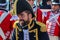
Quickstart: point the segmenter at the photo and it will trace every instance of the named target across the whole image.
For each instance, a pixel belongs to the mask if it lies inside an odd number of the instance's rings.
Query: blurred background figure
[[[11,31],[13,30],[13,27],[12,26],[14,22],[14,20],[11,20],[11,18],[12,16],[10,15],[9,10],[6,9],[7,8],[7,6],[10,6],[7,4],[7,0],[0,0],[0,40],[10,40]],[[9,4],[9,1],[8,1]],[[9,8],[9,7],[8,7]]]
[[[46,23],[47,27],[47,31],[50,38],[50,40],[60,40],[60,1],[59,3],[60,0],[54,0],[52,3],[51,9],[52,7],[51,12],[50,10],[47,14],[47,19]]]
[[[32,8],[34,5],[34,1],[36,0],[26,0],[31,6]]]
[[[42,0],[42,6],[39,8],[44,9],[51,9],[51,0]]]
[[[47,9],[51,9],[51,2],[52,4],[51,0],[47,0]]]
[[[40,9],[42,5],[40,3],[43,1],[41,0],[37,0],[37,5]]]
[[[42,22],[42,18],[43,12],[41,9],[42,5],[40,3],[43,1],[41,0],[37,0],[37,9],[36,13],[37,11],[36,15],[37,15],[36,19],[37,21]]]
[[[14,12],[13,7],[14,9],[14,3],[12,1],[10,4],[10,9],[11,15],[14,15]]]
[[[18,18],[16,14],[16,5],[15,5],[17,1],[18,0],[11,0],[10,3],[10,12],[12,16],[12,20],[16,20],[14,21],[18,20]]]
[[[33,3],[37,0],[26,0],[31,6],[34,12],[36,11],[36,5]]]

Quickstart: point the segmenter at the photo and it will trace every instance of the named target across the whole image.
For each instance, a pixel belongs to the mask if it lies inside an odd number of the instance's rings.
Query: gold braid
[[[14,15],[16,15],[16,5],[18,0],[15,0],[14,5],[13,12],[14,10]]]
[[[18,40],[19,36],[18,38],[18,30],[21,31],[23,31],[17,27],[19,26],[16,26],[16,40]],[[30,27],[30,25],[32,21],[31,19],[30,22],[28,25],[28,29],[31,29],[34,25],[34,21],[33,23]]]
[[[16,26],[16,40],[18,40],[18,29],[17,31],[18,28]]]

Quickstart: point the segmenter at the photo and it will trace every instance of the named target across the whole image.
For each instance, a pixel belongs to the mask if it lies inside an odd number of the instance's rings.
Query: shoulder
[[[36,22],[36,24],[40,26],[40,31],[42,32],[46,32],[47,30],[46,29],[46,25],[44,23],[40,22]]]

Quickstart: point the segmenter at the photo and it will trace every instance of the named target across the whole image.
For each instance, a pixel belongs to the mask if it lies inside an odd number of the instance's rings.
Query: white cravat
[[[29,40],[29,34],[28,29],[23,29],[24,36],[24,40]]]

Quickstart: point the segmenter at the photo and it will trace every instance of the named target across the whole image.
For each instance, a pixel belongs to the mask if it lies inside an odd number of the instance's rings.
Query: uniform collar
[[[28,25],[28,29],[30,30],[34,25],[34,20],[31,19],[29,24]]]
[[[19,29],[26,29],[30,30],[34,25],[34,20],[31,19],[28,25],[24,26],[24,28],[21,27],[23,26],[20,26],[19,22],[15,24],[17,25]]]

